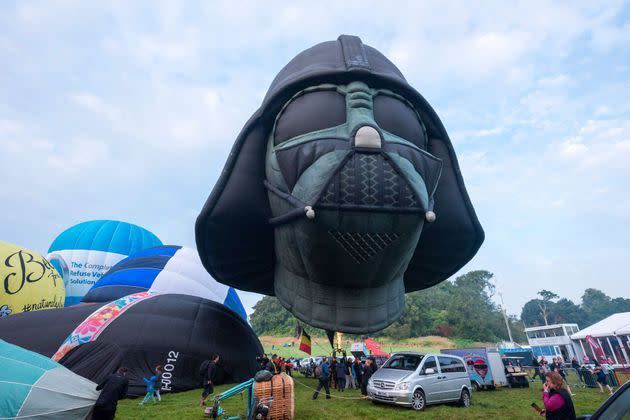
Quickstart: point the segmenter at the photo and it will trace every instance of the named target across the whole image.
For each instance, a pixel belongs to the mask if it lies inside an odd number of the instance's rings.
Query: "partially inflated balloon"
[[[241,301],[235,289],[217,282],[205,270],[195,249],[178,246],[161,246],[140,251],[121,261],[109,270],[90,290],[83,298],[83,302],[108,302],[127,295],[143,291],[150,291],[158,293],[175,293],[196,296],[223,304],[237,313],[246,320],[247,316]]]
[[[100,394],[96,390],[96,384],[74,373],[47,357],[0,340],[0,397],[0,419],[86,419],[90,414],[93,406]]]
[[[48,257],[52,264],[62,273],[66,289],[65,305],[69,306],[79,303],[88,290],[114,265],[131,254],[144,249],[162,245],[161,241],[152,233],[141,227],[129,223],[109,220],[96,220],[78,224],[61,233],[54,241],[50,247]]]
[[[19,314],[0,321],[0,338],[12,343],[53,358],[76,373],[97,383],[121,366],[129,368],[129,395],[145,395],[145,385],[142,378],[147,377],[155,366],[162,365],[164,370],[159,386],[162,392],[178,392],[198,387],[201,381],[199,373],[202,362],[215,353],[221,356],[216,384],[241,382],[253,376],[259,368],[256,359],[264,350],[255,333],[243,318],[222,304],[198,297],[178,294],[156,294],[152,292],[139,292],[108,303],[90,303],[36,313]]]
[[[0,317],[21,312],[60,307],[64,306],[65,291],[62,278],[51,264],[42,256],[35,252],[10,243],[0,242]]]

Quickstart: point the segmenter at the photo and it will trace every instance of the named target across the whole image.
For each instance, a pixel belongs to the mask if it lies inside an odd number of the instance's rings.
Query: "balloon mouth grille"
[[[369,261],[399,238],[400,235],[393,233],[371,233],[343,232],[331,230],[328,232],[335,240],[357,263],[361,264]]]

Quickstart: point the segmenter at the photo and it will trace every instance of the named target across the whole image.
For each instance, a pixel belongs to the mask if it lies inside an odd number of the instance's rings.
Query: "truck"
[[[507,379],[505,373],[505,368],[498,349],[478,347],[479,348],[451,349],[442,349],[440,353],[458,356],[463,358],[465,362],[472,386],[474,390],[492,389],[508,385]]]

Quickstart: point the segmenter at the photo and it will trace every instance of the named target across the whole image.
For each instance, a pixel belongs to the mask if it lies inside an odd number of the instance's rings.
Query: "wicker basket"
[[[266,419],[279,420],[293,420],[295,411],[294,396],[294,383],[292,378],[284,373],[273,376],[271,381],[261,382],[256,382],[254,386],[254,395],[256,399],[266,402],[272,399],[270,406],[269,415]]]

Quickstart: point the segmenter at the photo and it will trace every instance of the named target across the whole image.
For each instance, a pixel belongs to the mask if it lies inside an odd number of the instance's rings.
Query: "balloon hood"
[[[324,329],[361,333],[380,330],[398,319],[404,311],[404,293],[424,289],[443,281],[460,269],[476,254],[484,239],[484,233],[466,191],[452,144],[438,116],[428,103],[405,79],[396,66],[377,50],[362,43],[358,37],[342,35],[337,40],[320,43],[300,53],[283,68],[273,81],[260,107],[247,122],[236,140],[221,176],[196,221],[196,243],[203,265],[215,279],[238,289],[278,296],[284,306],[305,322]],[[392,174],[396,188],[410,193],[411,201],[402,204],[402,194],[388,205],[382,192],[376,195],[375,204],[355,201],[343,206],[343,178],[352,164],[361,178],[351,185],[362,194],[373,179],[375,191],[383,191],[381,180]],[[402,134],[392,132],[398,125],[405,126],[408,117],[393,109],[411,109],[420,138],[414,144]],[[306,125],[334,109],[339,94],[341,120],[330,124],[291,130],[294,125]],[[316,110],[317,100],[332,104],[315,112],[290,110],[293,104]],[[378,110],[377,96],[395,103]],[[364,243],[385,238],[381,245],[365,248]],[[280,130],[288,131],[286,144],[278,139]],[[370,179],[371,164],[381,171]],[[383,128],[388,121],[394,121],[390,130]],[[309,100],[311,90],[320,96]],[[378,117],[378,112],[394,114]],[[327,193],[334,197],[326,203]]]

